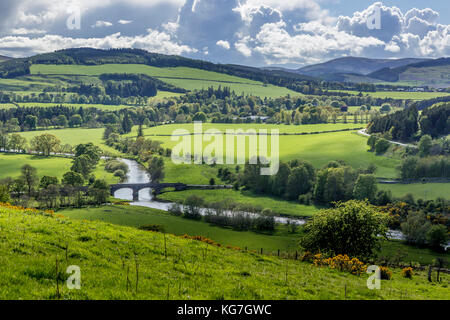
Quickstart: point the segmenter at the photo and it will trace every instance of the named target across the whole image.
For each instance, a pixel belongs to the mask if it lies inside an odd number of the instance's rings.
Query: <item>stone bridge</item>
[[[133,201],[139,201],[139,191],[148,188],[152,189],[154,194],[158,194],[162,192],[162,190],[169,188],[173,188],[177,191],[182,191],[190,189],[209,190],[227,189],[231,189],[233,187],[230,185],[189,185],[181,183],[156,183],[150,182],[152,183],[130,184],[116,184],[110,185],[110,192],[113,197],[115,192],[122,189],[128,189],[132,190],[133,197]]]

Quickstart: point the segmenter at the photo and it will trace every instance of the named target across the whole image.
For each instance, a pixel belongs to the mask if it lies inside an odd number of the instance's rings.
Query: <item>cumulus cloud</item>
[[[421,9],[413,8],[405,12],[396,7],[377,2],[348,16],[335,17],[325,8],[329,0],[130,0],[61,0],[57,2],[49,0],[18,0],[0,3],[0,48],[4,54],[8,50],[15,55],[26,55],[75,46],[91,46],[100,48],[117,47],[134,47],[162,53],[181,54],[196,58],[204,58],[207,54],[209,59],[218,62],[257,65],[273,64],[294,66],[321,61],[347,55],[354,55],[379,58],[398,57],[436,57],[449,55],[450,46],[449,25],[439,24],[439,13],[429,8]],[[68,31],[64,24],[68,16],[67,8],[76,4],[82,9],[82,30]],[[381,29],[369,29],[366,20],[376,12],[380,12]]]
[[[231,47],[229,42],[228,41],[220,40],[216,42],[216,45],[223,48],[227,50],[230,50]]]
[[[5,53],[15,56],[16,51],[32,53],[43,53],[66,48],[79,47],[90,47],[102,49],[115,48],[133,48],[144,49],[153,52],[178,55],[197,52],[197,50],[184,45],[179,44],[168,34],[156,30],[148,29],[146,34],[132,37],[128,36],[123,36],[119,32],[102,38],[77,38],[65,37],[54,35],[46,35],[42,37],[7,36],[0,39],[0,50]]]

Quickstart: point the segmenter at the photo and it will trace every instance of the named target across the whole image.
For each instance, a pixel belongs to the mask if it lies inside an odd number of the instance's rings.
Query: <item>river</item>
[[[165,211],[169,211],[170,206],[174,203],[166,202],[162,202],[154,200],[150,189],[144,189],[139,192],[139,201],[134,201],[133,200],[132,191],[129,189],[121,189],[115,192],[115,198],[132,201],[130,204],[136,206],[148,207]],[[145,169],[140,164],[133,160],[125,159],[119,159],[128,166],[127,180],[123,184],[149,183],[151,180]],[[285,224],[289,223],[293,224],[302,225],[306,223],[306,220],[302,219],[289,218],[285,217],[275,217],[275,222]],[[200,213],[205,214],[207,209],[202,209]],[[247,214],[251,216],[255,216],[258,214],[251,213]]]

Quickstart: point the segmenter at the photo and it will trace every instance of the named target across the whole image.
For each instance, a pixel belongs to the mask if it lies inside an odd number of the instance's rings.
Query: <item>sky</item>
[[[295,68],[346,56],[356,56],[372,58],[394,58],[417,57],[437,58],[450,56],[450,12],[447,0],[387,0],[380,2],[363,0],[148,0],[1,0],[0,5],[0,54],[13,57],[24,57],[71,47],[120,48],[137,48],[164,54],[173,54],[220,63],[241,64],[255,66],[281,66]]]

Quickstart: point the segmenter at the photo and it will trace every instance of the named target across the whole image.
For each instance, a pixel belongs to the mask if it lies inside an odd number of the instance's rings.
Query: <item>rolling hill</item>
[[[425,59],[416,59],[412,58],[400,59],[373,59],[357,57],[343,57],[319,64],[307,66],[296,70],[296,72],[302,74],[310,76],[323,78],[324,76],[328,77],[333,74],[348,74],[367,75],[378,70],[386,68],[393,68],[400,67],[414,63],[426,61]]]
[[[6,61],[13,59],[5,56],[4,56],[0,55],[0,63]]]

